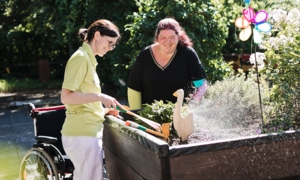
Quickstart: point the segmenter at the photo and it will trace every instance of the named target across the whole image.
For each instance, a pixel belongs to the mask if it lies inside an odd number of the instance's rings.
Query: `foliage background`
[[[42,0],[9,0],[0,2],[0,46],[1,50],[0,61],[0,79],[38,79],[38,69],[37,64],[40,59],[46,59],[50,61],[50,80],[62,80],[66,61],[70,56],[81,44],[77,36],[78,28],[87,27],[94,21],[103,18],[111,20],[118,25],[123,36],[121,41],[117,48],[102,58],[98,57],[98,71],[104,92],[114,96],[125,96],[127,87],[121,84],[120,80],[126,81],[130,68],[138,52],[152,43],[155,27],[159,20],[168,16],[175,17],[194,41],[194,47],[202,61],[209,76],[211,82],[222,79],[230,74],[232,70],[223,60],[222,53],[247,53],[249,48],[245,48],[249,42],[240,42],[236,37],[238,30],[233,25],[234,20],[238,17],[243,6],[243,1],[207,0],[137,0],[133,1],[119,0]],[[252,1],[255,6],[256,2]]]
[[[294,129],[299,129],[300,125],[300,118],[299,114],[300,106],[299,107],[300,99],[300,90],[299,88],[300,76],[299,72],[300,68],[300,27],[299,29],[300,21],[300,0],[276,1],[275,0],[267,2],[266,7],[270,14],[269,21],[273,27],[271,34],[266,34],[260,47],[264,52],[268,63],[261,72],[261,73],[265,74],[272,88],[270,92],[269,102],[273,109],[268,115],[268,119],[274,121],[271,121],[269,126],[274,127],[272,131],[277,131],[279,127],[283,127],[283,130],[288,130],[291,126]],[[279,13],[274,14],[274,10],[278,11],[279,9],[282,11],[286,11],[286,17],[281,20]],[[299,13],[296,15],[288,14],[292,11]]]
[[[235,19],[241,16],[244,5],[244,0],[137,0],[133,1],[121,0],[25,0],[0,0],[0,85],[11,81],[15,82],[14,86],[21,84],[25,89],[27,81],[28,86],[40,88],[50,86],[33,86],[34,82],[38,83],[39,76],[38,67],[38,60],[49,59],[50,67],[50,77],[51,83],[57,81],[62,82],[65,65],[70,56],[82,44],[77,37],[78,28],[87,27],[96,20],[104,18],[112,21],[119,27],[122,34],[122,40],[115,50],[101,58],[97,56],[99,64],[97,68],[103,90],[107,94],[117,97],[126,97],[126,84],[120,82],[126,82],[130,67],[141,50],[152,43],[156,25],[160,19],[170,16],[177,19],[194,42],[194,47],[206,69],[209,81],[213,83],[220,81],[232,74],[232,70],[228,64],[223,61],[223,54],[250,54],[257,50],[251,38],[247,42],[242,42],[237,38],[240,31],[234,25]],[[299,28],[291,28],[283,22],[281,31],[274,30],[269,37],[278,37],[282,35],[294,37],[295,41],[277,49],[270,46],[266,48],[257,47],[259,52],[265,52],[269,67],[262,71],[266,76],[271,88],[269,102],[274,108],[274,112],[270,116],[277,119],[276,124],[282,123],[300,125],[299,110],[299,51]],[[281,8],[287,10],[297,7],[299,9],[300,0],[251,0],[251,6],[256,10],[264,9],[270,12],[275,9]]]
[[[127,89],[119,83],[120,79],[126,82],[127,77],[130,67],[138,52],[146,46],[152,43],[155,27],[159,20],[167,16],[175,17],[181,24],[194,41],[194,47],[198,53],[212,81],[218,80],[229,74],[231,70],[228,65],[223,62],[221,52],[226,42],[228,35],[229,18],[230,14],[224,14],[226,6],[231,4],[227,2],[224,6],[220,7],[221,1],[199,0],[138,0],[134,1],[118,0],[105,1],[100,0],[8,0],[6,1],[0,1],[0,46],[1,50],[0,59],[1,63],[0,68],[0,79],[20,79],[25,78],[34,79],[38,79],[38,69],[37,65],[39,60],[44,59],[49,60],[50,66],[50,79],[63,79],[64,68],[66,62],[70,56],[81,44],[76,35],[80,27],[88,27],[93,21],[103,18],[111,20],[118,25],[123,36],[119,46],[114,51],[110,52],[102,58],[98,57],[99,65],[97,70],[101,80],[104,90],[112,93],[112,95],[124,95]],[[237,5],[238,3],[230,3]]]

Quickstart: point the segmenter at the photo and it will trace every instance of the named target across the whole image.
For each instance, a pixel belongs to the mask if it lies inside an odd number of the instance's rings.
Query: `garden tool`
[[[133,127],[149,133],[156,135],[165,139],[166,140],[168,140],[168,136],[165,135],[159,132],[155,131],[152,130],[138,124],[134,122],[127,120],[126,123],[127,126]]]
[[[140,116],[128,110],[124,107],[123,106],[121,107],[117,106],[116,108],[121,112],[126,113],[130,115],[135,117],[144,122],[155,129],[156,131],[161,132],[162,132],[162,128],[160,124],[156,122],[150,120],[146,118]]]

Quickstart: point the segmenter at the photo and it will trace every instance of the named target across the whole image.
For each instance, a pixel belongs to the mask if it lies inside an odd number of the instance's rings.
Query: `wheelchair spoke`
[[[58,177],[56,168],[51,158],[41,150],[37,150],[36,148],[32,148],[35,150],[30,150],[25,156],[22,161],[21,165],[20,174],[20,179],[23,180],[58,180]]]

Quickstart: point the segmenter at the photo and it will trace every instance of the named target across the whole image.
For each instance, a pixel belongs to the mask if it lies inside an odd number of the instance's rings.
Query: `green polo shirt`
[[[82,47],[79,48],[71,57],[68,61],[66,66],[62,88],[77,92],[90,93],[101,93],[100,81],[96,72],[96,68],[97,64],[98,64],[90,46],[86,43],[83,43]],[[65,122],[61,131],[62,134],[68,136],[84,136],[99,137],[99,132],[101,131],[104,119],[104,110],[101,102],[100,101],[96,102],[81,104],[66,104],[66,117]]]

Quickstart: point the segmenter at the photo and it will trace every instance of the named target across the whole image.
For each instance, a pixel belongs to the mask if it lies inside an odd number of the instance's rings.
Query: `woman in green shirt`
[[[102,19],[96,21],[87,29],[79,29],[79,36],[83,43],[81,47],[71,56],[67,63],[65,71],[64,80],[62,85],[61,98],[62,103],[65,104],[67,110],[65,122],[61,131],[63,146],[66,153],[69,156],[75,167],[73,180],[77,180],[90,179],[88,180],[99,179],[103,179],[103,157],[102,138],[104,115],[109,112],[113,113],[117,112],[116,105],[121,106],[119,102],[114,98],[105,94],[101,93],[100,82],[96,70],[97,62],[95,56],[103,56],[109,51],[111,51],[115,48],[117,41],[121,38],[118,27],[108,20]]]

